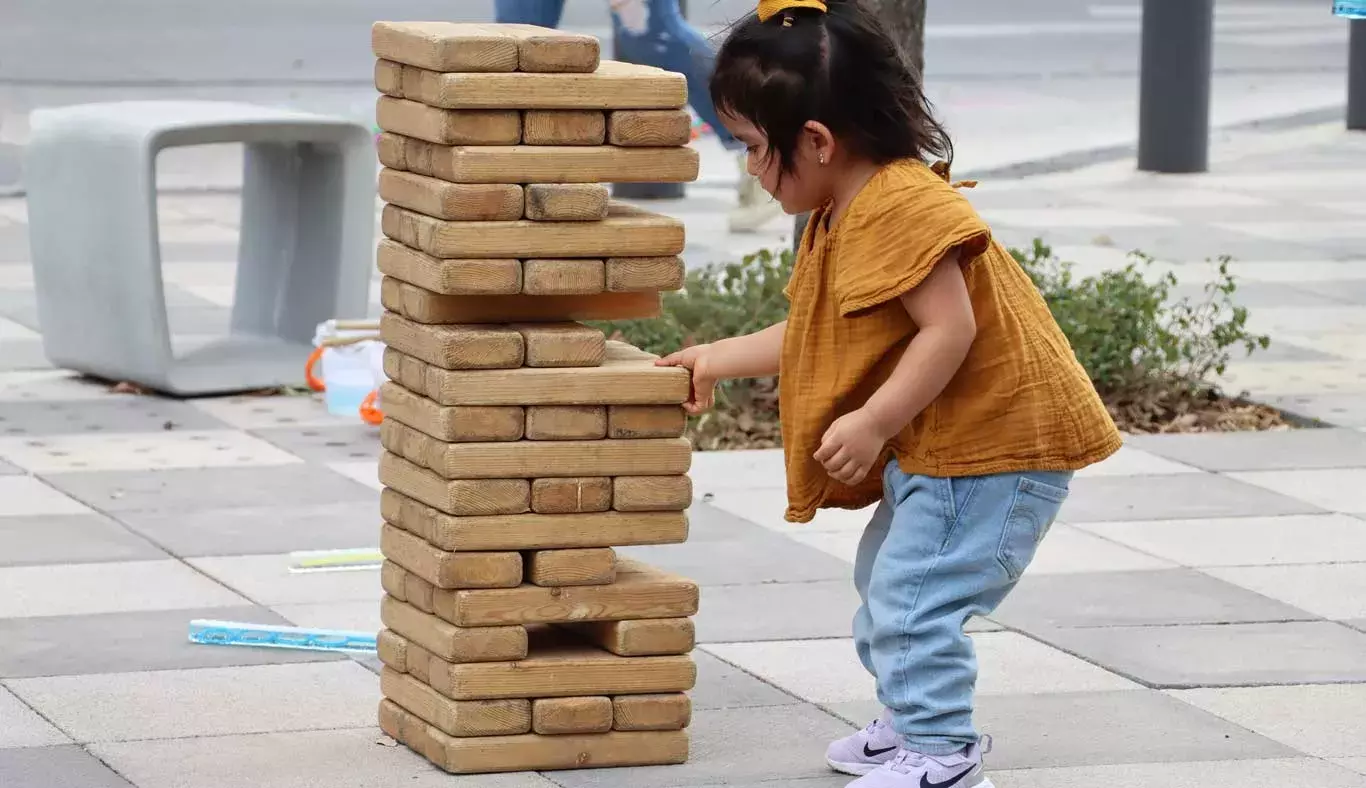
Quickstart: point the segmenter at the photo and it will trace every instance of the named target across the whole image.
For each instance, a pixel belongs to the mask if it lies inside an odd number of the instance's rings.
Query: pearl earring
[[[824,153],[818,155],[818,164],[823,166],[826,163]]]

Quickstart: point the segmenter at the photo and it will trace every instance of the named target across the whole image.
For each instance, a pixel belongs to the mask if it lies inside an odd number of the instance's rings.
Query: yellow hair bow
[[[813,8],[823,13],[828,12],[827,4],[821,0],[761,0],[758,5],[757,14],[761,22],[766,22],[776,14],[782,11],[794,8]]]

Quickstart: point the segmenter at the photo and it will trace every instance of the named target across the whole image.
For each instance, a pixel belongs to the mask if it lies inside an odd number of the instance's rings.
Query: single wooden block
[[[582,548],[574,549],[528,551],[525,558],[526,581],[535,585],[547,587],[593,585],[603,585],[615,582],[617,559],[615,551],[610,548]]]
[[[691,140],[691,115],[685,110],[679,109],[667,110],[621,110],[610,112],[607,117],[607,139],[611,145],[634,147],[662,147],[687,145]]]
[[[525,513],[531,508],[531,486],[529,481],[524,479],[448,480],[402,457],[382,450],[379,465],[379,482],[384,485],[449,514],[460,516],[482,516]]]
[[[379,241],[377,252],[377,269],[384,275],[439,294],[462,295],[510,295],[522,292],[522,262],[514,259],[444,259],[436,258],[386,238]]]
[[[514,587],[521,584],[523,577],[522,555],[514,552],[456,552],[444,551],[408,532],[386,524],[381,531],[381,551],[385,558],[402,567],[408,572],[441,589]]]
[[[525,218],[538,221],[599,221],[607,218],[610,194],[608,188],[601,184],[574,183],[570,184],[528,184],[525,188]]]
[[[618,559],[616,581],[607,585],[552,587],[524,585],[517,588],[439,591],[434,599],[437,615],[452,623],[466,627],[500,626],[516,624],[557,623],[573,621],[674,618],[694,615],[697,610],[699,591],[694,582],[627,559]]]
[[[406,640],[387,629],[381,629],[377,635],[377,655],[381,663],[399,672],[407,673],[407,650],[408,644]]]
[[[374,79],[377,90],[390,97],[401,98],[403,94],[402,87],[403,64],[393,61],[382,59],[378,59],[375,64],[374,71]],[[381,147],[386,144],[385,140],[381,139],[380,143]]]
[[[526,110],[523,114],[522,138],[518,142],[530,145],[603,145],[606,134],[606,119],[603,112],[596,110]]]
[[[379,720],[383,731],[450,774],[470,774],[683,764],[689,757],[689,738],[686,731],[614,731],[599,733],[544,736],[533,733],[511,736],[451,738],[386,699],[381,701]]]
[[[386,418],[399,421],[419,431],[440,439],[455,442],[510,441],[522,439],[524,431],[524,409],[516,406],[443,406],[410,390],[398,383],[390,381],[381,386],[379,398]],[[425,379],[425,365],[422,372],[418,373],[419,382]],[[386,374],[390,356],[386,350]],[[396,360],[393,364],[401,369],[402,363]],[[400,375],[388,374],[396,380]]]
[[[406,573],[400,566],[389,561],[383,561],[381,567],[381,587],[388,594],[401,601],[406,601],[405,579]]]
[[[531,480],[531,510],[541,514],[555,514],[603,512],[611,508],[612,485],[610,477],[579,477],[575,478],[552,478]]]
[[[681,730],[687,728],[691,721],[691,701],[688,695],[681,693],[618,696],[613,698],[614,729],[624,731],[652,731]]]
[[[612,511],[574,514],[530,514],[481,517],[458,517],[446,514],[390,489],[385,489],[380,494],[381,515],[386,522],[406,530],[443,549],[453,551],[572,548],[665,544],[686,542],[689,528],[686,512],[621,513]]]
[[[604,270],[604,286],[608,292],[675,291],[684,287],[685,271],[683,260],[677,256],[662,256],[664,257],[606,258]]]
[[[618,621],[598,621],[564,625],[572,631],[596,645],[619,656],[645,656],[689,653],[695,645],[695,626],[691,618],[670,618],[666,619],[645,619]]]
[[[430,668],[433,654],[415,643],[408,641],[406,648],[407,655],[406,672],[422,683],[430,686]]]
[[[605,268],[603,259],[528,259],[523,262],[522,292],[528,295],[548,296],[587,295],[602,293],[605,289]]]
[[[605,437],[607,426],[606,408],[602,406],[529,406],[527,410],[527,422],[526,439],[531,440],[598,440]]]
[[[660,313],[660,297],[658,293],[604,293],[593,295],[563,296],[512,295],[492,296],[440,295],[391,278],[384,278],[381,283],[381,301],[385,308],[418,323],[439,324],[469,324],[511,322],[549,322],[634,319],[658,317]]]
[[[518,370],[458,371],[442,370],[398,353],[391,348],[386,349],[386,373],[394,379],[394,372],[402,374],[403,386],[445,406],[569,405],[574,404],[636,405],[671,405],[677,409],[690,393],[690,373],[684,368],[656,366],[653,358],[623,343],[608,340],[604,363],[597,367],[575,368],[522,368]]]
[[[441,72],[594,72],[600,64],[600,43],[591,35],[567,33],[539,26],[516,24],[484,24],[441,22],[381,22],[372,25],[372,51],[375,56]]]
[[[421,465],[448,479],[526,479],[573,476],[615,476],[627,474],[668,476],[685,474],[690,467],[692,451],[690,442],[685,438],[663,439],[569,441],[565,440],[467,443],[450,443],[433,438],[387,418],[380,427],[381,443],[385,449]]]
[[[614,405],[609,407],[608,416],[608,437],[618,439],[664,438],[682,436],[685,432],[687,414],[681,407],[674,405]]]
[[[700,166],[699,153],[692,147],[630,148],[611,146],[446,146],[383,131],[377,149],[380,162],[387,167],[415,172],[457,183],[507,183],[518,184],[551,183],[665,182],[690,182],[697,179]]]
[[[513,324],[509,327],[521,334],[525,348],[524,365],[530,367],[588,367],[602,364],[606,356],[606,339],[602,330],[574,322],[542,323]],[[603,435],[606,428],[604,411],[603,418]]]
[[[536,734],[549,735],[581,733],[603,733],[613,728],[613,705],[610,696],[583,696],[578,697],[537,699],[531,702],[532,729]]]
[[[385,311],[380,320],[381,339],[388,346],[433,365],[447,369],[508,369],[522,366],[526,359],[526,345],[523,333],[506,326],[490,324],[456,325],[435,325],[412,322],[396,313]]]
[[[406,171],[385,168],[379,173],[378,196],[386,202],[427,215],[444,219],[471,221],[508,221],[520,219],[523,213],[525,200],[522,187],[514,184],[456,184]]]
[[[444,660],[453,663],[473,661],[507,661],[524,659],[528,652],[528,636],[523,626],[505,626],[470,628],[459,627],[391,597],[386,596],[381,599],[381,618],[383,625],[405,640],[418,645]]]
[[[565,110],[680,109],[687,103],[687,87],[684,75],[645,65],[602,60],[595,72],[570,74],[463,72],[422,68],[407,64],[402,65],[401,96],[432,106],[453,109],[561,109]]]
[[[628,512],[684,510],[692,504],[693,489],[690,477],[683,475],[673,476],[618,476],[614,479],[613,508],[619,511]]]
[[[610,203],[607,217],[599,222],[550,222],[527,220],[500,222],[472,222],[437,219],[390,204],[384,206],[381,225],[386,236],[439,258],[500,258],[575,257],[602,258],[612,254],[627,256],[675,255],[683,251],[684,231],[682,221],[617,203]]]
[[[529,700],[515,699],[473,701],[452,701],[409,675],[386,668],[381,671],[380,682],[381,693],[397,705],[448,735],[460,737],[472,737],[526,733],[532,730],[532,704]],[[613,708],[608,700],[609,728]]]
[[[434,615],[436,610],[435,605],[435,597],[436,587],[415,574],[409,573],[405,571],[404,576],[405,599],[409,605],[426,614]]]
[[[513,110],[447,110],[388,95],[382,95],[377,99],[376,112],[377,127],[385,131],[438,144],[451,145],[515,145],[520,143],[523,131],[521,114]]]

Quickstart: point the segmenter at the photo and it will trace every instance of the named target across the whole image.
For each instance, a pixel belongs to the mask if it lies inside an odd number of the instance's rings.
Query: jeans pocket
[[[1018,480],[1012,502],[1006,517],[997,556],[998,560],[1012,581],[1018,580],[1033,559],[1039,543],[1055,519],[1068,494],[1068,489],[1027,477],[1022,477]]]

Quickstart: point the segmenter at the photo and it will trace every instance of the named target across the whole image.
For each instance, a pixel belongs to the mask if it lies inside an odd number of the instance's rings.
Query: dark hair
[[[921,78],[900,46],[888,34],[880,18],[857,0],[827,0],[828,12],[802,7],[782,11],[762,23],[754,13],[738,22],[718,52],[709,88],[716,111],[747,119],[767,136],[770,154],[777,153],[783,174],[793,171],[797,141],[805,123],[814,120],[823,124],[856,154],[880,164],[903,158],[939,158],[952,163],[953,148],[947,132],[933,116],[932,107],[924,94]]]

